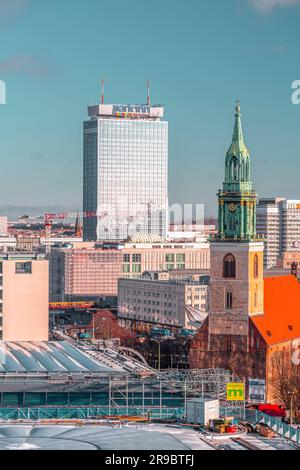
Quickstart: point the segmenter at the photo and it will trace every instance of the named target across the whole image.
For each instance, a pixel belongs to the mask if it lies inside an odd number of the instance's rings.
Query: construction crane
[[[79,224],[79,218],[89,218],[96,217],[96,212],[90,211],[80,212],[73,212],[51,213],[47,213],[44,215],[45,237],[45,242],[46,254],[50,253],[51,245],[51,231],[54,219],[58,219],[61,220],[69,218],[76,218],[76,228],[75,232],[78,232]]]

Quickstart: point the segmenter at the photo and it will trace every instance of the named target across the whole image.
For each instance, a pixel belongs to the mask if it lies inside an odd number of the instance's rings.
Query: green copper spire
[[[218,237],[222,239],[235,240],[249,240],[255,238],[256,234],[256,193],[252,189],[252,183],[250,180],[250,157],[249,152],[244,142],[241,120],[241,109],[239,99],[237,102],[234,127],[232,141],[226,155],[225,164],[225,179],[223,185],[223,189],[218,192],[219,202],[219,226]]]
[[[241,120],[241,114],[240,101],[238,100],[237,102],[235,118],[234,130],[233,132],[232,143],[227,153],[227,154],[231,155],[235,155],[236,157],[243,156],[249,156],[249,153],[244,142],[242,127]]]
[[[244,142],[241,120],[241,112],[240,103],[238,100],[236,108],[235,121],[232,142],[226,154],[225,169],[225,174],[224,189],[237,191],[240,190],[251,190],[250,171],[250,156],[247,148]]]

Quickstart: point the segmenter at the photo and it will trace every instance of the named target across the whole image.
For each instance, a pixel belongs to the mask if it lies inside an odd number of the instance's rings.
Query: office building
[[[88,108],[89,120],[84,123],[83,195],[83,210],[92,214],[92,217],[84,218],[83,232],[85,241],[102,240],[124,240],[136,234],[154,234],[165,237],[167,232],[168,215],[168,123],[163,120],[164,108],[160,105],[116,105],[102,103]]]
[[[104,297],[115,297],[117,294],[117,283],[118,279],[122,274],[122,252],[117,249],[97,249],[93,248],[79,249],[69,247],[62,248],[52,248],[50,258],[50,300],[54,302],[84,300],[98,300]]]
[[[300,200],[288,200],[276,197],[277,198],[266,198],[260,199],[257,208],[257,233],[261,235],[265,240],[264,259],[264,267],[270,268],[284,264],[284,260],[286,257],[285,253],[295,253],[300,252]]]
[[[274,198],[261,198],[257,206],[257,233],[261,235],[264,239],[264,266],[269,269],[276,266],[278,257],[280,256],[281,247],[280,238],[280,202],[284,199],[276,197]]]
[[[144,242],[138,241],[133,241],[121,244],[84,242],[75,246],[71,244],[64,247],[53,247],[50,256],[50,295],[51,301],[97,300],[103,297],[117,297],[118,279],[122,277],[132,278],[141,276],[144,271],[205,270],[209,269],[209,243],[195,243],[159,242],[144,239]]]
[[[13,253],[11,254],[0,254],[0,339],[7,341],[48,341],[48,316],[49,288],[48,261],[43,258],[33,254],[27,254]]]
[[[281,217],[281,254],[285,252],[292,251],[300,251],[300,200],[285,200],[280,203]]]
[[[146,323],[189,328],[193,327],[190,322],[189,313],[185,307],[189,306],[202,312],[206,317],[207,301],[208,277],[205,275],[197,281],[193,281],[189,279],[170,279],[170,273],[162,272],[164,273],[154,273],[154,279],[146,272],[141,279],[119,279],[118,286],[118,317],[124,326],[129,326],[133,322],[142,324]]]

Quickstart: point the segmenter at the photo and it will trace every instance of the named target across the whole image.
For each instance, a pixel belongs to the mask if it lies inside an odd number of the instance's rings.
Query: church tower
[[[256,236],[256,193],[253,189],[250,174],[250,155],[245,144],[242,130],[240,102],[237,102],[233,135],[231,144],[226,155],[225,164],[225,178],[222,189],[218,192],[218,232],[216,236],[211,242],[211,270],[209,332],[209,350],[248,352],[249,344],[249,316],[263,314],[263,242]]]

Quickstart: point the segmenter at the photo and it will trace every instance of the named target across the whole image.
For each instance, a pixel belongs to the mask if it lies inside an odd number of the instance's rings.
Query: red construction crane
[[[87,211],[83,212],[73,212],[51,213],[45,213],[44,217],[45,231],[45,239],[46,253],[49,253],[51,244],[51,229],[53,222],[54,219],[61,219],[59,220],[70,218],[77,218],[79,221],[79,217],[82,218],[89,218],[96,217],[96,212],[90,211]]]

